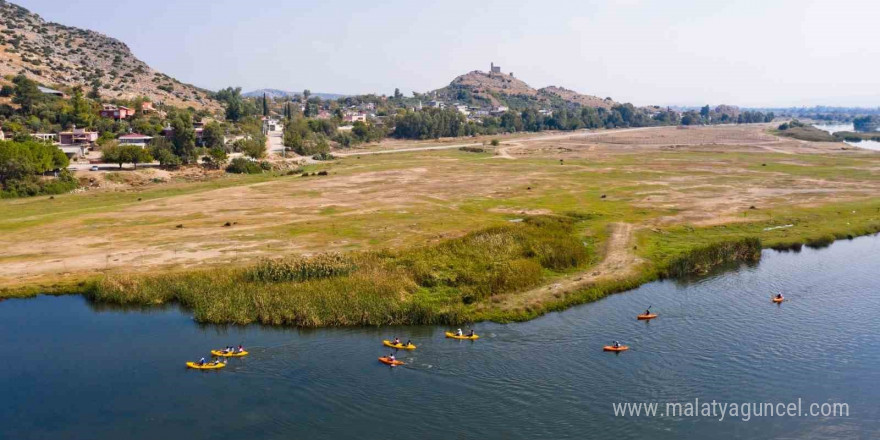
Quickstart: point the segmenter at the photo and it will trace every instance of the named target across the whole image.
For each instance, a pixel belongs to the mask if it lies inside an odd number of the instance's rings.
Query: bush
[[[498,146],[500,143],[498,139],[492,139],[490,143],[493,146]]]
[[[245,174],[259,174],[264,171],[262,167],[257,163],[244,158],[234,158],[226,168],[226,172],[230,173]]]

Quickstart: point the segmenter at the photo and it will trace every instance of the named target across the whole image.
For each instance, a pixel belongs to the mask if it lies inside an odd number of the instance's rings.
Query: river
[[[836,132],[847,131],[851,132],[855,131],[853,123],[830,122],[832,123],[814,124],[813,126],[827,132],[832,134]],[[880,142],[871,140],[864,140],[859,142],[846,141],[847,144],[861,148],[880,151]]]
[[[480,341],[445,340],[441,327],[340,328],[315,330],[199,325],[179,307],[124,309],[93,305],[80,296],[41,297],[0,301],[0,330],[5,351],[0,361],[0,439],[144,439],[167,438],[267,439],[406,438],[437,439],[622,438],[880,438],[880,236],[837,242],[827,248],[785,253],[766,250],[759,265],[734,268],[692,281],[662,281],[520,324],[476,323]],[[849,417],[754,417],[747,421],[732,417],[614,417],[612,402],[686,402],[695,400],[726,402],[796,402],[847,403]],[[187,370],[183,363],[207,354],[210,348],[243,343],[252,353],[215,372]],[[384,352],[379,340],[396,335],[414,340],[419,349],[397,355],[408,364],[394,369],[376,362]],[[603,352],[601,347],[616,338],[633,348],[621,354]],[[634,316],[650,305],[660,316],[652,322],[637,321]],[[770,303],[771,293],[782,292],[789,300],[779,305]]]

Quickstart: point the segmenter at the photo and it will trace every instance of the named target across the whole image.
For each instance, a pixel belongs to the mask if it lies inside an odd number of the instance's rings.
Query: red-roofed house
[[[119,120],[120,119],[126,119],[134,115],[135,112],[134,109],[122,106],[118,106],[110,104],[104,104],[100,114],[103,117],[111,118]]]

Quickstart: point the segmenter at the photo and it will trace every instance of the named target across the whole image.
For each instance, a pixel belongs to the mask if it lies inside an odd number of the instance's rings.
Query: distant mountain
[[[267,97],[275,98],[292,97],[299,95],[302,95],[302,91],[297,92],[287,91],[276,89],[260,89],[244,93],[241,96],[250,97],[261,97],[265,93]],[[334,100],[348,96],[343,94],[323,93],[316,93],[312,92],[311,96],[319,97],[324,100]]]
[[[200,109],[219,110],[222,106],[210,97],[210,92],[181,82],[153,69],[133,55],[128,47],[123,42],[96,32],[44,21],[41,17],[20,6],[0,0],[0,76],[24,74],[31,79],[53,88],[66,88],[81,86],[88,91],[97,82],[102,97],[130,99],[145,95],[153,101],[181,107],[191,106]]]
[[[610,108],[618,103],[608,98],[604,99],[596,96],[586,95],[560,87],[552,86],[537,89],[533,88],[523,81],[514,77],[510,74],[473,71],[455,78],[448,86],[428,93],[442,100],[494,106],[503,105],[514,108],[519,108],[531,106],[549,106],[554,104],[567,103],[599,108]]]

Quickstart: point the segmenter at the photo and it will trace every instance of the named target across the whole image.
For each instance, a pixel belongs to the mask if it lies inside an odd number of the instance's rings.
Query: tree
[[[263,116],[269,117],[269,107],[266,93],[264,91],[262,100]]]
[[[215,148],[223,148],[225,141],[224,130],[222,125],[219,122],[213,121],[204,126],[202,139],[206,148],[212,149]]]
[[[395,99],[399,99],[403,97],[403,95],[400,91],[399,88],[395,88],[394,93],[394,97]]]
[[[92,87],[89,91],[87,95],[88,98],[96,101],[100,101],[101,99],[100,88],[101,84],[99,81],[95,81],[94,83],[93,81]]]
[[[264,142],[260,142],[259,139],[252,139],[242,139],[239,147],[244,154],[252,158],[257,159],[264,157],[266,153],[266,147]]]
[[[153,161],[153,158],[149,151],[136,145],[122,145],[114,142],[102,148],[102,159],[106,162],[119,164],[120,170],[125,163],[132,163],[136,169],[138,163],[144,163]]]
[[[90,127],[94,122],[95,116],[94,111],[91,105],[84,97],[82,87],[77,86],[73,88],[73,94],[70,100],[72,115],[75,125],[82,127]]]
[[[227,161],[228,156],[225,148],[216,147],[210,149],[208,153],[211,163],[218,168]]]
[[[181,159],[172,152],[172,144],[164,137],[157,137],[152,140],[149,147],[151,155],[159,162],[162,167],[175,168],[181,166]]]
[[[177,112],[171,119],[171,127],[173,131],[172,139],[173,153],[180,158],[183,163],[192,163],[196,161],[195,146],[195,131],[194,131],[191,117],[188,112]]]
[[[13,79],[15,86],[14,95],[12,99],[12,102],[20,105],[22,110],[27,114],[31,113],[34,109],[35,105],[43,100],[43,95],[40,91],[35,81],[29,79],[25,76],[20,74]]]
[[[305,101],[308,101],[310,96],[311,96],[311,92],[309,89],[305,89],[303,92],[303,96]]]
[[[707,121],[709,120],[710,112],[710,107],[709,105],[705,105],[705,106],[701,108],[700,113],[701,117]]]

